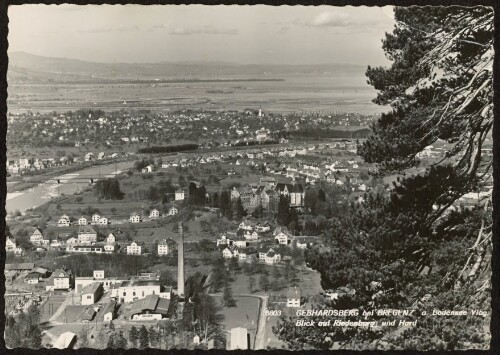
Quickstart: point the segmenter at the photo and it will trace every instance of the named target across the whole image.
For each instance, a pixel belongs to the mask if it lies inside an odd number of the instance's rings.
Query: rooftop
[[[129,287],[138,286],[136,287],[143,286],[160,286],[160,282],[156,280],[138,280],[132,279],[123,282],[120,287]]]

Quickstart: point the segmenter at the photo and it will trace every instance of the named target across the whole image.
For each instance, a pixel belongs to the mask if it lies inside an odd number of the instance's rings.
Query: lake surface
[[[39,206],[49,201],[49,200],[62,194],[68,195],[76,193],[89,185],[89,182],[74,179],[80,176],[93,176],[110,177],[122,171],[133,167],[134,161],[125,162],[117,163],[115,168],[115,164],[97,166],[89,168],[85,168],[77,172],[61,175],[61,183],[57,184],[54,179],[27,190],[19,192],[7,193],[6,202],[6,212],[9,213],[18,210],[24,212],[29,208]]]
[[[148,84],[117,83],[105,84],[9,84],[9,92],[8,103],[10,111],[17,112],[25,110],[46,111],[66,111],[92,107],[107,110],[113,110],[125,108],[134,109],[143,108],[158,111],[166,111],[182,109],[241,110],[248,108],[257,109],[261,106],[264,111],[273,112],[339,112],[369,114],[376,114],[388,110],[371,102],[376,97],[376,91],[366,83],[364,71],[343,73],[319,72],[314,73],[281,75],[277,74],[267,75],[261,74],[255,79],[282,79],[282,81],[191,82]]]

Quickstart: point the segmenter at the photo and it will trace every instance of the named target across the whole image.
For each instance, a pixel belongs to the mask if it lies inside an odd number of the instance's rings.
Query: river
[[[133,167],[134,161],[127,161],[114,164],[95,166],[60,176],[61,183],[57,184],[54,179],[24,191],[8,193],[6,199],[6,212],[9,213],[18,210],[24,213],[27,209],[39,206],[49,201],[49,200],[62,194],[69,195],[73,194],[88,186],[89,182],[81,180],[74,180],[80,176],[109,177]]]

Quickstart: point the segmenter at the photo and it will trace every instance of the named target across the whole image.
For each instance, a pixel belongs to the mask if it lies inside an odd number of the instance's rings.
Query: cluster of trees
[[[213,207],[220,208],[222,213],[226,218],[236,220],[241,220],[247,213],[242,204],[241,198],[236,199],[232,200],[230,191],[224,190],[220,193],[216,192],[210,195],[209,204]]]
[[[138,329],[134,326],[132,326],[129,332],[129,339],[132,348],[146,349],[147,348],[157,348],[160,340],[158,331],[151,325],[148,330],[144,324]],[[113,333],[109,338],[108,345],[112,345],[116,346],[110,348],[118,348],[116,338]],[[120,337],[117,339],[119,346],[123,342]]]
[[[124,193],[120,189],[120,185],[118,179],[114,178],[109,178],[109,179],[97,181],[94,187],[95,194],[100,198],[115,200],[123,199]]]
[[[190,182],[188,186],[188,202],[192,205],[201,206],[205,206],[207,202],[207,193],[206,189],[204,185],[197,187],[196,183],[192,182]]]
[[[417,153],[438,139],[446,140],[451,146],[447,153],[448,159],[436,162],[417,175],[410,175],[396,182],[391,192],[375,191],[365,195],[365,203],[351,205],[344,217],[334,219],[328,232],[327,251],[314,249],[307,252],[306,259],[311,266],[321,272],[323,288],[347,287],[356,291],[354,296],[343,296],[333,305],[327,301],[317,300],[312,308],[354,308],[368,310],[385,308],[398,309],[415,308],[417,324],[409,329],[383,327],[379,330],[356,328],[345,330],[334,327],[295,327],[293,320],[282,317],[273,331],[293,349],[331,349],[334,344],[353,349],[387,349],[452,350],[489,347],[489,318],[470,315],[472,309],[491,310],[491,197],[480,207],[469,210],[450,211],[449,207],[466,193],[477,190],[477,177],[490,171],[491,159],[481,154],[482,143],[491,133],[493,118],[492,82],[493,42],[493,10],[485,7],[395,7],[395,32],[387,34],[382,47],[393,64],[388,68],[368,68],[367,74],[369,81],[379,92],[375,102],[392,107],[372,126],[373,133],[358,150],[366,161],[377,163],[381,174],[397,172],[419,165]],[[433,309],[459,309],[468,311],[468,315],[451,318],[419,315],[424,311],[431,314]]]
[[[42,345],[42,333],[39,325],[40,319],[40,313],[38,307],[33,303],[26,311],[22,311],[15,315],[7,315],[5,322],[5,340],[7,348],[20,348],[39,349]]]
[[[199,148],[197,144],[179,144],[181,145],[161,146],[155,146],[142,148],[138,149],[138,153],[147,154],[170,153],[178,152],[195,150]]]

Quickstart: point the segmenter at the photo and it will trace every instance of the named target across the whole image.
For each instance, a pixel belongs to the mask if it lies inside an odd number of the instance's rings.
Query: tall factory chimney
[[[178,282],[177,293],[180,299],[184,297],[185,274],[184,273],[184,248],[183,227],[182,222],[179,222],[178,227],[179,236],[178,249]]]

